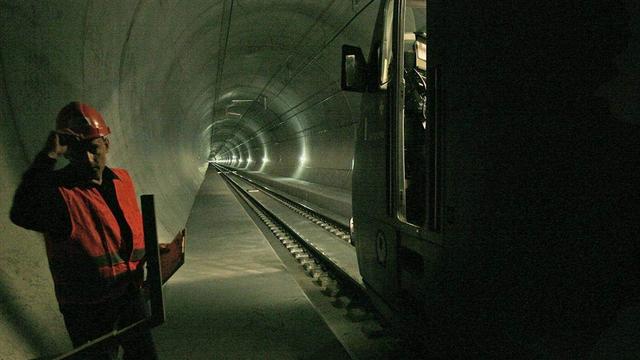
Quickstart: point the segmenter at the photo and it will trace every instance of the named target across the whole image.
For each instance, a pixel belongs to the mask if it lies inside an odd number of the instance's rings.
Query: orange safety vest
[[[132,250],[128,260],[123,259],[119,254],[119,250],[123,244],[118,222],[97,188],[86,186],[59,186],[58,190],[66,203],[71,225],[71,232],[68,237],[45,233],[47,255],[55,287],[56,296],[60,304],[74,304],[97,303],[116,298],[124,293],[131,282],[140,287],[142,278],[141,271],[134,273],[144,255],[144,240],[142,219],[137,200],[133,183],[127,172],[123,169],[111,168],[112,172],[116,175],[113,180],[118,204],[122,210],[125,219],[131,229],[132,237]]]

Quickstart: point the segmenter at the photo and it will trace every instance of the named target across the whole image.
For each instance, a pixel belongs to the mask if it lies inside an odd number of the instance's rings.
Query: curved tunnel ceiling
[[[330,46],[333,40],[342,34],[353,14],[353,5],[348,2],[314,2],[312,6],[305,2],[306,7],[301,7],[302,2],[281,3],[275,10],[270,4],[255,2],[241,2],[230,10],[229,43],[235,44],[226,48],[227,59],[233,59],[238,61],[225,61],[217,86],[221,90],[214,105],[214,128],[220,122],[220,131],[212,133],[212,157],[227,159],[234,156],[232,150],[243,151],[239,148],[269,144],[262,134],[277,130],[279,139],[283,141],[300,136],[300,132],[314,125],[312,119],[319,116],[304,113],[325,111],[319,104],[339,94],[339,74],[334,66],[339,57],[327,58],[326,54],[336,54]],[[245,137],[242,129],[250,129],[256,132]],[[250,25],[260,23],[260,32]],[[232,131],[221,131],[226,126],[232,127]],[[273,16],[265,16],[267,11],[274,11]]]
[[[307,168],[332,169],[343,172],[342,186],[349,187],[347,179],[351,171],[352,140],[359,100],[357,96],[341,92],[339,86],[340,46],[345,43],[367,45],[380,1],[233,0],[219,1],[151,1],[123,2],[79,1],[72,6],[52,1],[2,2],[3,37],[2,69],[8,107],[13,129],[26,146],[22,158],[33,159],[58,109],[68,101],[76,99],[92,104],[104,114],[113,130],[112,164],[131,169],[142,192],[156,192],[167,206],[167,218],[161,222],[166,237],[180,226],[171,219],[184,223],[208,159],[230,160],[234,157],[252,157],[253,165],[246,168],[284,176],[300,176],[298,158],[305,156]],[[325,144],[335,141],[328,157]]]

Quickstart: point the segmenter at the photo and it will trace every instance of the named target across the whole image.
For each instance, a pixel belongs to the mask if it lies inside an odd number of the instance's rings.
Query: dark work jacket
[[[125,170],[104,168],[102,186],[80,179],[71,166],[54,172],[55,161],[41,152],[24,176],[16,192],[11,212],[11,219],[16,225],[44,233],[49,264],[55,286],[56,296],[60,304],[79,304],[98,303],[114,299],[122,295],[132,285],[139,288],[141,281],[140,261],[144,255],[144,240],[141,215],[138,207],[133,183]]]

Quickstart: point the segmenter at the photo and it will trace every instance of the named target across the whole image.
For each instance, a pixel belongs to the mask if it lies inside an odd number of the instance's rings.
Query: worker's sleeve
[[[57,189],[58,179],[54,169],[56,160],[48,157],[46,153],[39,153],[30,167],[25,173],[15,193],[10,215],[11,221],[15,224],[24,228],[41,232],[64,234],[70,234],[70,222],[65,203]]]

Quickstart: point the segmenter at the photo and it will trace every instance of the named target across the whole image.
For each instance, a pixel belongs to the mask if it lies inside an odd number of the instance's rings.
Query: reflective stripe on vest
[[[136,270],[144,254],[144,241],[142,220],[133,183],[125,169],[111,169],[116,176],[113,180],[117,200],[126,221],[131,229],[132,239],[132,250],[128,261],[123,260],[118,250],[123,246],[118,222],[97,188],[79,186],[58,188],[67,206],[71,225],[71,235],[63,239],[47,236],[47,252],[58,299],[62,303],[91,303],[111,298],[114,285],[124,282],[130,271]]]

